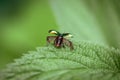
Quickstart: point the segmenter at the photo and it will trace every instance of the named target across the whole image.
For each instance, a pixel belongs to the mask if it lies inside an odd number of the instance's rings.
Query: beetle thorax
[[[61,47],[63,41],[63,37],[61,36],[57,36],[54,42],[55,46],[57,47]]]

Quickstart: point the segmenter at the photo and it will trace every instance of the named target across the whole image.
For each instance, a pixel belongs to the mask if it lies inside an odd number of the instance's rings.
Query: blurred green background
[[[69,32],[73,34],[74,36],[73,40],[75,41],[79,41],[83,40],[84,41],[88,41],[105,45],[116,48],[120,48],[120,36],[119,38],[120,32],[120,0],[68,0],[19,0],[0,0],[0,69],[4,67],[7,63],[11,62],[16,58],[20,57],[23,53],[27,53],[28,51],[35,50],[36,47],[41,46],[45,46],[46,44],[46,36],[49,35],[48,32],[49,29],[56,29],[62,32]]]
[[[13,59],[21,56],[22,54],[27,52],[31,50],[35,50],[36,47],[41,46],[45,46],[46,38],[46,37],[48,34],[48,30],[51,29],[57,29],[57,26],[55,22],[54,17],[51,11],[51,9],[48,4],[48,1],[46,0],[0,0],[0,68],[1,68],[5,67],[5,63],[6,64],[13,61]]]

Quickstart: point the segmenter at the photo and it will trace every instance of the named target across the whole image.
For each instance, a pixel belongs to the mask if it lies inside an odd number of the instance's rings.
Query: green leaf
[[[98,43],[112,46],[116,48],[120,48],[120,36],[119,38],[120,32],[120,11],[120,7],[119,5],[120,1],[116,0],[68,0],[70,1],[64,0],[50,0],[50,2],[51,6],[56,18],[56,20],[59,26],[61,31],[69,32],[73,33],[75,37],[74,40],[78,41],[79,40],[85,40],[93,42],[97,42]]]
[[[47,47],[41,47],[37,48],[37,51],[30,51],[29,54],[24,54],[20,59],[16,59],[14,63],[9,64],[7,68],[2,71],[0,77],[3,80],[119,80],[120,78],[120,51],[113,48],[106,47],[101,45],[95,44],[88,42],[81,42],[77,43],[74,43],[74,47],[75,49],[71,51],[69,48],[65,48],[57,49],[51,46]]]

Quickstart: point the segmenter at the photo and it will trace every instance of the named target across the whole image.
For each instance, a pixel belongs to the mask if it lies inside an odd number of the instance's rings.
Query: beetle
[[[72,42],[67,39],[66,37],[71,37],[73,36],[69,33],[61,33],[55,30],[49,30],[48,32],[51,34],[55,34],[57,36],[47,36],[47,38],[46,38],[48,45],[49,43],[53,43],[53,45],[57,48],[65,47],[66,46],[70,47],[71,50],[75,49],[73,47],[73,46]]]

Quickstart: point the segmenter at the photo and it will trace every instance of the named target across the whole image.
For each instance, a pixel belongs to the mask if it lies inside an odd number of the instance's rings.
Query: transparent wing
[[[69,47],[70,47],[71,50],[75,49],[73,47],[73,46],[72,42],[64,38],[63,39],[63,44]]]
[[[47,39],[47,43],[54,43],[54,41],[56,38],[56,36],[47,36],[46,41]]]

